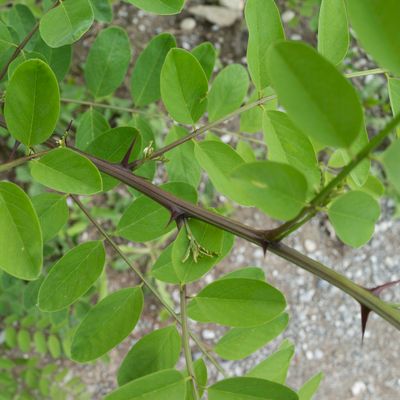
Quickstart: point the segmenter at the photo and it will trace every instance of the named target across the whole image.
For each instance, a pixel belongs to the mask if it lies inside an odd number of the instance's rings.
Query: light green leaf
[[[43,257],[43,248],[42,235],[38,218],[29,197],[15,184],[8,182],[0,182],[0,219],[1,223],[0,236],[0,268],[9,274],[20,279],[29,280],[33,280],[38,278],[41,272]]]
[[[328,214],[330,220],[339,238],[345,243],[353,247],[359,247],[369,241],[373,234],[375,225],[380,215],[380,208],[379,204],[373,197],[366,193],[361,191],[351,191],[335,199],[329,207]]]
[[[112,7],[109,0],[90,0],[94,14],[94,17],[96,21],[109,23],[112,21],[113,15]]]
[[[130,350],[125,357],[118,371],[118,383],[120,386],[141,377],[161,370],[173,368],[178,361],[181,349],[181,341],[180,336],[175,326],[168,326],[168,327],[156,330],[142,337]]]
[[[36,331],[34,334],[34,340],[35,348],[36,352],[37,352],[44,355],[47,353],[47,346],[46,339],[42,331]]]
[[[260,268],[256,267],[244,267],[246,268],[241,268],[229,273],[222,276],[219,280],[226,279],[239,278],[254,279],[258,280],[265,281],[265,275],[264,271]]]
[[[400,170],[399,166],[400,154],[400,139],[395,140],[385,151],[382,155],[381,159],[387,176],[389,181],[393,186],[396,190],[396,191],[400,193]]]
[[[215,47],[209,42],[204,42],[193,48],[191,52],[197,59],[200,63],[206,75],[207,79],[210,79],[216,62],[217,54]]]
[[[65,308],[72,304],[87,292],[100,276],[103,270],[105,261],[105,250],[102,242],[98,241],[84,243],[67,252],[50,270],[41,286],[39,291],[38,302],[39,308],[43,311],[54,312]]]
[[[52,135],[59,117],[60,107],[60,97],[58,84],[55,75],[48,65],[42,61],[37,59],[33,59],[24,62],[17,67],[10,80],[6,93],[4,114],[8,128],[12,136],[27,146],[30,146],[42,143]]]
[[[267,67],[267,52],[272,43],[285,37],[278,9],[274,0],[246,0],[245,17],[249,33],[247,52],[247,59],[250,75],[258,91],[260,91],[268,86],[270,82],[269,73]]]
[[[61,354],[61,347],[59,339],[54,335],[50,335],[47,342],[47,345],[51,355],[54,358],[59,358]]]
[[[36,23],[36,19],[31,10],[27,5],[23,4],[15,4],[11,9],[8,15],[8,25],[16,32],[18,39],[18,43],[21,43],[33,29]],[[27,43],[25,48],[29,51],[33,49],[38,36],[34,34],[33,38]]]
[[[256,161],[256,157],[253,150],[252,146],[247,142],[243,140],[238,142],[236,148],[236,152],[242,157],[245,162],[251,162]]]
[[[12,55],[17,45],[8,28],[4,23],[0,21],[0,68],[3,68],[8,61]]]
[[[169,50],[176,47],[176,41],[173,35],[167,33],[163,33],[154,37],[139,56],[134,67],[131,80],[131,91],[134,102],[137,106],[144,106],[156,101],[161,97],[160,88],[160,76],[162,67]]]
[[[86,362],[94,360],[105,354],[125,339],[131,333],[140,317],[143,306],[143,294],[141,288],[126,288],[113,293],[102,300],[91,309],[78,327],[72,339],[71,350],[71,358],[76,361],[81,362]]]
[[[108,122],[103,115],[94,109],[95,108],[90,107],[82,116],[77,127],[76,138],[75,137],[76,142],[75,144],[78,149],[82,150],[86,150],[90,143],[103,133],[110,130],[110,126]]]
[[[349,30],[345,0],[322,0],[319,17],[318,34],[318,51],[327,59],[331,62],[336,65],[342,62],[347,53],[349,45]]]
[[[207,105],[207,100],[208,82],[204,71],[198,60],[190,53],[185,50],[176,48],[170,50],[166,58],[161,71],[160,83],[161,95],[163,102],[173,119],[184,124],[195,124],[205,112]]]
[[[178,14],[182,9],[186,0],[150,0],[152,1],[144,0],[124,0],[127,2],[133,4],[137,7],[149,12],[161,15],[169,15]]]
[[[129,206],[122,216],[117,227],[117,234],[129,240],[137,242],[144,242],[153,240],[169,232],[174,229],[176,225],[173,221],[169,224],[170,218],[170,212],[158,203],[151,199],[145,196],[140,196]],[[197,191],[191,186],[182,182],[173,182],[161,185],[161,188],[171,193],[179,198],[195,203],[197,202]]]
[[[308,187],[307,182],[303,174],[293,167],[285,164],[269,161],[258,161],[251,163],[243,164],[234,170],[231,176],[241,188],[242,193],[257,207],[273,218],[284,220],[288,220],[296,216],[305,205],[306,196]]]
[[[55,190],[68,193],[88,195],[100,192],[102,189],[102,182],[100,174],[96,167],[90,160],[71,150],[66,148],[58,148],[45,155],[38,160],[31,161],[31,174],[36,181]]]
[[[164,154],[168,161],[165,165],[168,174],[169,180],[174,181],[186,182],[196,188],[199,185],[201,177],[201,169],[194,157],[194,145],[193,141],[188,141]],[[165,140],[165,146],[188,135],[188,133],[183,127],[175,126],[171,128]]]
[[[211,269],[219,260],[223,243],[223,231],[211,225],[198,220],[193,219],[188,222],[190,228],[191,234],[196,241],[208,254],[200,254],[194,258],[188,234],[185,227],[181,229],[172,247],[171,259],[173,267],[180,283],[186,283],[194,281],[198,279]]]
[[[223,69],[217,76],[213,82],[211,89],[208,96],[208,113],[209,121],[212,122],[217,120],[231,113],[240,107],[247,93],[249,85],[249,80],[247,72],[245,68],[239,64],[231,64]]]
[[[106,396],[103,400],[164,400],[168,399],[173,400],[185,400],[186,390],[186,381],[182,374],[178,371],[169,369],[157,372],[135,380],[123,386]]]
[[[319,387],[322,380],[324,376],[323,373],[318,373],[305,383],[302,387],[298,392],[299,398],[299,400],[312,400]]]
[[[73,43],[79,40],[90,28],[94,20],[93,11],[89,0],[69,0],[67,1],[63,1],[56,7],[49,10],[40,20],[40,33],[43,40],[51,47],[59,47]]]
[[[290,165],[302,173],[306,177],[310,192],[313,193],[319,188],[321,181],[321,172],[318,166],[317,158],[312,144],[308,137],[301,132],[291,121],[285,113],[278,111],[268,111],[265,116],[271,124],[265,123],[264,125],[270,128],[265,130],[265,138],[268,148],[268,159],[271,161],[282,162]]]
[[[69,213],[65,197],[54,193],[43,193],[32,198],[32,202],[38,216],[40,223],[43,236],[43,242],[46,242],[55,237],[60,230],[66,223],[68,221]]]
[[[312,48],[304,43],[291,41],[282,42],[272,45],[268,53],[268,68],[272,84],[277,93],[280,102],[295,125],[312,138],[325,145],[341,147],[348,147],[357,137],[362,127],[363,117],[360,101],[354,88],[349,82],[339,71]]]
[[[72,46],[68,45],[57,48],[52,48],[45,43],[42,39],[37,41],[35,46],[34,51],[39,53],[43,55],[49,65],[52,69],[56,76],[58,81],[62,81],[66,75],[70,67],[72,58]]]
[[[24,329],[22,329],[18,331],[17,338],[18,346],[22,353],[27,353],[30,351],[31,345],[31,339],[30,335],[28,331]]]
[[[264,324],[250,328],[233,328],[229,331],[219,340],[214,349],[217,354],[221,357],[228,360],[238,360],[246,357],[253,353],[274,339],[286,329],[289,319],[288,314],[285,313],[270,321]]]
[[[247,377],[237,377],[235,378],[229,378],[216,383],[208,389],[209,400],[279,400],[298,400],[297,394],[287,387],[284,386],[277,383],[262,379]]]
[[[129,38],[125,30],[121,28],[113,26],[101,31],[92,45],[89,52],[84,71],[85,81],[92,94],[97,98],[106,96],[114,92],[122,83],[128,69],[131,57],[131,48]]]
[[[195,156],[200,165],[207,173],[212,183],[218,192],[243,205],[251,205],[248,199],[232,180],[230,175],[233,170],[243,164],[244,164],[244,161],[235,150],[233,150],[230,146],[219,141],[209,140],[198,143],[195,143]]]
[[[363,186],[359,187],[351,178],[347,181],[349,185],[349,187],[353,190],[360,190],[365,192],[369,194],[378,200],[379,200],[379,198],[383,196],[385,192],[385,187],[381,181],[376,177],[372,175],[369,175],[366,181]]]
[[[282,293],[275,288],[264,282],[252,279],[236,278],[232,279],[226,279],[213,282],[197,294],[190,302],[188,306],[188,314],[190,318],[200,322],[212,322],[224,325],[239,327],[251,327],[263,324],[273,319],[283,312],[286,306],[286,302]]]
[[[381,66],[388,69],[396,75],[400,75],[400,32],[398,28],[398,17],[400,14],[400,2],[396,0],[387,0],[383,2],[380,0],[347,0],[347,7],[351,24],[357,35],[357,37],[363,46]]]
[[[286,340],[280,345],[279,350],[272,354],[266,359],[257,365],[246,374],[246,376],[257,378],[264,379],[278,383],[283,384],[285,383],[290,363],[294,355],[295,351],[294,345],[290,341]]]

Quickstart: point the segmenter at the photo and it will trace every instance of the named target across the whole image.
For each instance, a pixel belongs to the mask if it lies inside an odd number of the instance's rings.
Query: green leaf
[[[398,28],[398,17],[400,14],[400,3],[396,0],[387,0],[383,3],[379,0],[347,0],[347,7],[351,24],[357,35],[357,37],[367,52],[383,67],[388,69],[396,75],[400,75],[400,32]]]
[[[11,9],[8,15],[8,25],[16,32],[18,39],[17,38],[18,43],[21,43],[29,33],[33,30],[36,23],[35,17],[29,7],[23,4],[15,4]],[[31,40],[26,44],[26,49],[30,51],[34,47],[37,36],[36,33]]]
[[[369,241],[373,234],[375,225],[380,215],[380,208],[379,204],[373,197],[366,193],[361,191],[351,191],[335,199],[329,207],[328,214],[330,220],[339,238],[345,243],[353,247],[359,247]]]
[[[55,190],[67,193],[89,195],[102,191],[102,183],[100,173],[91,161],[77,153],[67,148],[58,148],[45,155],[38,160],[31,161],[31,173],[34,179],[40,183]]]
[[[388,88],[391,107],[393,114],[393,115],[397,115],[400,111],[400,79],[394,78],[388,78]],[[400,129],[398,126],[397,129],[397,136],[400,137]]]
[[[209,121],[212,122],[217,120],[231,113],[241,106],[247,93],[249,86],[249,81],[248,74],[245,68],[239,64],[231,64],[223,69],[217,76],[213,82],[208,98],[208,113]]]
[[[396,191],[400,193],[400,170],[399,166],[400,152],[400,139],[395,140],[385,151],[382,155],[381,159],[388,179],[393,186],[396,190]]]
[[[58,121],[60,110],[60,95],[57,80],[53,72],[47,64],[40,60],[36,59],[32,59],[24,62],[17,67],[10,80],[6,94],[4,115],[7,123],[8,129],[13,137],[29,147],[33,145],[42,143],[52,135]]]
[[[256,267],[244,267],[246,268],[241,268],[229,273],[222,276],[219,280],[226,279],[239,278],[254,279],[258,280],[265,281],[265,275],[264,271],[260,268]]]
[[[283,384],[285,383],[290,363],[294,355],[295,351],[294,345],[290,341],[286,340],[281,345],[278,350],[272,354],[266,359],[257,365],[246,374],[246,376],[257,378],[264,379],[278,383]]]
[[[175,121],[185,124],[195,124],[205,112],[207,105],[207,100],[208,82],[204,71],[198,60],[192,54],[185,50],[174,48],[169,51],[161,71],[160,82],[161,97],[167,110]]]
[[[191,234],[196,242],[204,250],[210,254],[204,254],[200,253],[198,256],[194,257],[191,247],[189,236],[185,227],[180,230],[172,248],[171,259],[173,267],[180,283],[188,283],[197,280],[211,269],[219,260],[223,243],[223,231],[211,225],[198,220],[193,219],[188,222],[190,228]]]
[[[200,397],[203,396],[204,391],[207,385],[208,375],[207,367],[203,359],[201,357],[193,363],[194,374],[196,381],[198,385],[198,392]],[[186,400],[195,400],[196,398],[193,392],[193,387],[190,381],[187,382],[186,396]]]
[[[297,394],[287,387],[279,384],[262,379],[247,377],[239,377],[235,378],[229,378],[216,383],[208,389],[209,400],[255,400],[259,399],[264,400],[298,400]]]
[[[140,196],[129,206],[122,216],[117,227],[117,235],[121,236],[129,240],[137,242],[144,242],[153,240],[169,232],[175,228],[175,225],[172,221],[169,225],[170,217],[170,212],[158,203],[146,196]],[[191,186],[182,182],[173,182],[161,185],[161,188],[174,195],[182,199],[195,203],[197,202],[197,191]]]
[[[118,383],[120,386],[141,377],[161,370],[173,368],[179,359],[181,348],[181,341],[180,336],[175,326],[168,326],[168,327],[154,331],[142,337],[130,350],[125,357],[118,371]]]
[[[199,185],[201,177],[201,169],[194,157],[194,145],[193,141],[188,141],[183,144],[165,153],[165,157],[169,160],[165,165],[168,175],[170,181],[186,182],[196,188]],[[165,146],[188,135],[188,133],[183,127],[175,126],[171,128],[165,140]]]
[[[379,198],[383,196],[385,192],[385,188],[382,182],[376,177],[372,175],[369,175],[366,181],[363,186],[359,187],[351,178],[349,179],[348,180],[349,187],[353,190],[360,190],[365,192],[369,194],[378,200],[379,200]]]
[[[188,306],[188,314],[190,318],[200,322],[212,322],[224,325],[238,327],[251,327],[263,324],[273,319],[283,312],[286,306],[286,302],[284,297],[280,291],[266,283],[258,280],[239,278],[227,279],[213,282],[197,294],[190,302]]]
[[[276,318],[262,325],[250,328],[234,328],[229,331],[219,340],[214,349],[217,354],[221,357],[228,360],[238,360],[246,357],[253,353],[274,339],[286,329],[289,319],[288,314],[284,313]]]
[[[40,288],[38,299],[39,308],[43,311],[54,312],[65,308],[72,304],[87,292],[100,276],[103,270],[105,262],[105,251],[102,241],[94,241],[92,242],[86,242],[74,248],[65,254],[50,270]]]
[[[71,64],[72,56],[72,46],[68,45],[57,48],[52,48],[45,43],[41,38],[37,42],[33,50],[43,55],[49,65],[52,69],[56,76],[58,81],[62,81],[66,75],[69,70]]]
[[[44,355],[47,353],[47,348],[48,350],[46,339],[42,331],[36,331],[34,334],[34,341],[36,353],[37,352],[41,354]]]
[[[359,99],[354,88],[339,71],[312,48],[301,42],[282,41],[271,46],[268,55],[268,67],[272,85],[276,91],[280,102],[295,125],[312,138],[325,145],[341,147],[348,147],[357,137],[362,127],[363,117]]]
[[[76,142],[75,144],[78,149],[82,150],[86,150],[90,143],[91,143],[99,136],[103,133],[110,130],[110,126],[108,122],[103,115],[94,109],[95,108],[90,107],[82,116],[77,127],[76,138],[75,137]]]
[[[85,152],[101,159],[106,160],[112,163],[120,163],[134,141],[134,146],[128,162],[134,161],[137,158],[141,151],[142,139],[137,129],[132,127],[124,127],[120,126],[98,134],[90,144],[86,147]],[[103,185],[103,191],[109,191],[121,182],[116,179],[111,177],[105,173],[101,173]]]
[[[161,98],[160,87],[160,76],[162,67],[169,50],[176,47],[176,41],[173,35],[167,33],[163,33],[154,37],[139,56],[134,67],[131,80],[131,91],[134,102],[136,106],[145,106]]]
[[[251,205],[246,195],[244,195],[242,190],[233,182],[230,176],[232,171],[244,163],[244,161],[235,150],[233,150],[230,146],[219,141],[208,140],[199,143],[195,142],[195,156],[200,165],[207,173],[212,183],[218,192],[243,205]]]
[[[285,113],[278,111],[269,111],[264,115],[271,123],[272,129],[265,129],[265,139],[268,146],[268,157],[270,161],[282,162],[290,165],[303,173],[307,180],[310,192],[314,192],[319,188],[321,180],[321,172],[318,166],[317,158],[312,144],[308,137],[301,132],[291,121]],[[266,126],[270,125],[267,122]]]
[[[92,45],[89,52],[84,71],[85,81],[87,86],[94,97],[104,97],[114,92],[122,83],[127,72],[131,57],[131,48],[129,38],[125,30],[118,27],[113,26],[101,31]]]
[[[152,275],[157,279],[168,283],[179,284],[180,280],[177,275],[172,263],[172,249],[174,242],[167,246],[163,251],[155,263],[152,268]],[[232,248],[234,240],[234,236],[224,230],[223,235],[223,240],[221,250],[217,260],[213,260],[213,264],[215,264],[227,256]]]
[[[349,47],[349,30],[345,0],[322,0],[319,17],[318,34],[318,51],[327,59],[331,62],[336,65],[341,63],[346,55]]]
[[[323,373],[318,373],[305,383],[302,387],[298,392],[299,398],[299,400],[312,400],[312,399],[317,391],[324,376]]]
[[[141,288],[126,288],[113,293],[102,300],[91,309],[78,327],[72,339],[71,350],[71,358],[76,361],[81,362],[86,362],[94,360],[105,354],[125,339],[133,330],[141,314],[143,306],[143,294]]]
[[[274,0],[249,0],[246,2],[245,17],[249,33],[247,52],[247,61],[250,75],[258,91],[260,91],[268,86],[270,82],[269,73],[267,67],[267,52],[270,46],[278,40],[286,38],[285,36],[278,9]]]
[[[59,47],[73,43],[79,40],[90,28],[94,20],[93,11],[89,0],[69,0],[67,1],[63,1],[56,7],[49,10],[40,20],[40,34],[43,40],[51,47]]]
[[[123,386],[106,396],[103,400],[164,400],[168,399],[175,400],[185,400],[186,388],[186,380],[180,372],[170,369],[160,371],[135,380]]]
[[[12,55],[17,45],[8,28],[4,23],[0,21],[0,68],[3,68],[8,61]]]
[[[247,142],[243,140],[238,142],[236,148],[236,152],[242,157],[245,162],[251,162],[256,161],[256,157],[254,153],[254,151],[251,145]]]
[[[41,272],[43,257],[43,248],[42,235],[38,218],[29,197],[19,187],[12,183],[6,182],[0,182],[0,219],[1,223],[0,236],[0,268],[9,274],[20,279],[29,280],[33,280],[38,278]]]
[[[306,196],[308,187],[307,182],[303,174],[293,167],[285,164],[269,161],[258,161],[251,163],[243,164],[234,170],[231,175],[248,199],[252,203],[267,214],[274,218],[284,220],[288,220],[296,216],[305,205]]]
[[[109,23],[112,21],[113,15],[112,7],[109,0],[90,0],[94,14],[94,17],[96,21]]]
[[[46,242],[55,237],[62,227],[68,222],[69,212],[65,197],[54,193],[43,193],[32,198],[32,202],[40,222],[43,238],[43,242]]]
[[[30,335],[28,331],[24,329],[22,329],[18,331],[17,338],[18,346],[21,351],[21,352],[26,353],[30,351],[31,345],[31,339]]]
[[[204,42],[193,48],[191,52],[197,59],[200,63],[206,75],[207,79],[210,79],[216,62],[217,54],[215,47],[209,42]]]
[[[5,341],[8,347],[13,348],[17,346],[17,333],[15,329],[13,327],[9,326],[7,327],[6,327],[4,331]]]
[[[59,339],[54,335],[50,335],[48,339],[47,344],[49,350],[52,357],[56,359],[60,357],[61,353],[61,345]]]
[[[150,0],[152,1],[144,0],[124,0],[127,2],[133,4],[137,7],[145,11],[161,15],[169,15],[178,14],[182,9],[186,0]]]

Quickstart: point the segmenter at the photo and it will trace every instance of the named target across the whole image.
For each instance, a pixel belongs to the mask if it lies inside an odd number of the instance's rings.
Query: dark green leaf
[[[101,31],[92,45],[90,49],[85,67],[85,71],[84,75],[87,86],[91,92],[95,97],[103,97],[112,93],[121,85],[126,74],[131,58],[131,50],[129,38],[126,32],[121,28],[113,26]]]
[[[94,14],[94,17],[97,21],[110,23],[112,20],[113,16],[112,5],[111,5],[109,0],[90,0]]]
[[[76,137],[76,147],[81,150],[86,150],[90,143],[103,133],[110,130],[110,126],[104,116],[93,108],[91,107],[83,114],[80,120],[77,128]]]
[[[76,247],[65,254],[51,269],[44,281],[40,289],[38,299],[39,308],[43,311],[54,312],[66,308],[77,300],[86,293],[99,277],[103,271],[105,260],[105,250],[102,242],[97,241],[86,242]]]
[[[0,182],[0,219],[1,223],[0,236],[0,268],[9,274],[18,278],[28,280],[33,280],[38,278],[41,271],[43,258],[42,254],[43,250],[42,235],[38,218],[29,197],[19,187],[12,183],[6,182]]]
[[[120,386],[146,375],[162,370],[173,368],[178,361],[181,349],[181,341],[180,336],[175,326],[170,326],[165,328],[154,331],[147,335],[142,337],[131,349],[125,357],[118,371],[118,383]]]
[[[151,40],[137,59],[132,75],[131,86],[131,91],[134,102],[137,106],[144,106],[158,100],[161,96],[160,89],[160,79],[161,69],[164,63],[166,57],[170,49],[176,47],[176,41],[173,35],[166,33],[162,33]]]
[[[400,193],[400,170],[399,166],[400,154],[400,138],[399,140],[394,141],[383,154],[381,159],[385,169],[386,174],[390,183],[392,184],[396,191]]]
[[[133,330],[141,314],[143,306],[143,294],[141,288],[126,288],[113,293],[105,298],[92,308],[78,327],[72,340],[71,349],[71,356],[73,360],[80,362],[87,362],[99,358],[117,345],[127,337]]]
[[[216,62],[217,54],[215,47],[209,42],[204,42],[193,48],[192,53],[198,60],[203,68],[206,75],[207,79],[210,79]]]

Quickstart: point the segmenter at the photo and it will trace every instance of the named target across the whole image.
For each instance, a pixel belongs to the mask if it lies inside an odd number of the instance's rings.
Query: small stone
[[[194,15],[199,16],[204,18],[210,22],[220,27],[227,27],[233,25],[237,19],[241,18],[242,14],[241,12],[224,7],[214,6],[206,6],[201,5],[197,6],[189,7],[189,12]]]
[[[312,240],[308,239],[306,239],[304,243],[304,246],[307,252],[312,253],[315,251],[316,251],[317,247],[316,243]]]
[[[366,391],[367,388],[365,383],[361,381],[358,381],[354,383],[351,389],[353,396],[357,396],[361,394]]]
[[[281,16],[283,22],[286,23],[290,22],[295,16],[295,14],[292,10],[288,10],[284,12],[283,12]]]
[[[242,11],[244,8],[244,0],[220,0],[220,5],[230,9],[235,10]]]
[[[202,337],[206,340],[211,340],[215,338],[215,332],[211,331],[212,330],[205,329],[202,333]]]
[[[190,31],[194,30],[196,26],[196,22],[195,19],[191,18],[186,18],[181,21],[180,26],[183,31]]]

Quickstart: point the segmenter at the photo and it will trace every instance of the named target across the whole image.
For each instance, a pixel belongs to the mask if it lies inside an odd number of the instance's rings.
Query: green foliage
[[[180,12],[184,5],[185,0],[153,0],[150,2],[146,0],[124,0],[146,11],[157,14],[163,15],[167,15],[176,14]]]
[[[58,84],[54,74],[47,64],[40,60],[34,59],[22,63],[15,71],[10,81],[6,96],[6,103],[4,112],[5,118],[11,133],[15,138],[27,146],[29,146],[41,143],[50,137],[53,132],[59,117],[60,107],[60,101]]]

